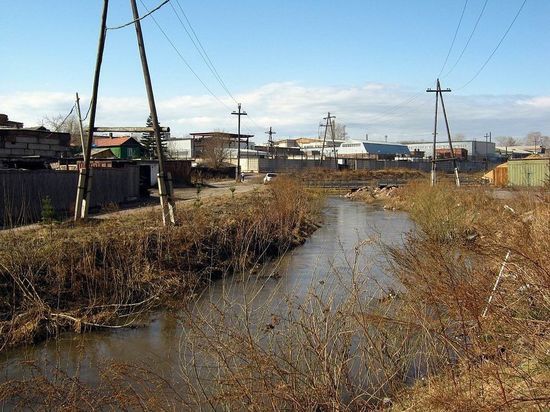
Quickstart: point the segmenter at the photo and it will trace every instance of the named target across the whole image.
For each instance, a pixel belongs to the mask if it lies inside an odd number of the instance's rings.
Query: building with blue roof
[[[402,157],[403,156],[409,156],[410,154],[409,148],[405,145],[397,143],[375,142],[350,140],[342,143],[339,147],[337,153],[339,158],[362,158],[385,159],[389,159],[393,160],[396,156]]]

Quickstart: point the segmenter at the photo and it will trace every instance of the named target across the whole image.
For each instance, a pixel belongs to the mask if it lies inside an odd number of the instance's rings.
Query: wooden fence
[[[78,171],[28,170],[11,170],[0,170],[0,226],[4,228],[40,221],[44,202],[50,203],[53,208],[57,218],[62,219],[72,215],[74,207],[78,177]],[[115,204],[119,204],[137,199],[139,195],[139,169],[136,165],[117,169],[112,168],[104,169],[95,168],[91,197],[91,207],[96,209]]]

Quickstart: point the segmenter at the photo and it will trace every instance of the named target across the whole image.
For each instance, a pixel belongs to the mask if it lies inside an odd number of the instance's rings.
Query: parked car
[[[265,184],[272,181],[273,179],[277,177],[277,174],[273,173],[268,173],[264,176],[263,183]]]

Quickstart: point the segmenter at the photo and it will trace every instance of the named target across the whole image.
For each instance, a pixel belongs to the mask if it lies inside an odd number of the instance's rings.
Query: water
[[[343,298],[347,292],[343,286],[354,272],[369,274],[367,282],[370,292],[375,295],[389,289],[398,289],[399,285],[387,273],[384,255],[379,244],[395,245],[403,242],[404,234],[414,226],[405,213],[386,211],[377,206],[367,205],[338,198],[329,198],[325,207],[323,225],[301,246],[291,251],[281,258],[264,266],[258,275],[245,280],[241,275],[213,283],[196,301],[192,310],[195,316],[214,316],[213,306],[237,313],[242,310],[243,305],[250,305],[255,309],[250,312],[275,313],[284,306],[283,302],[289,298],[300,302],[314,287],[329,290],[337,297]],[[136,328],[99,331],[82,335],[66,333],[56,339],[6,352],[0,356],[0,380],[26,377],[31,373],[28,368],[21,368],[21,361],[31,361],[47,370],[59,369],[70,375],[77,373],[85,381],[90,383],[99,382],[98,366],[112,360],[142,365],[155,371],[171,381],[177,382],[179,378],[178,368],[181,358],[182,323],[165,311],[150,315],[143,324]]]

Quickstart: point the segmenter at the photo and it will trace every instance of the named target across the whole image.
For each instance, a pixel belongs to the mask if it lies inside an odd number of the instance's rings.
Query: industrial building
[[[495,143],[491,142],[472,140],[465,140],[461,141],[452,141],[453,149],[465,149],[467,152],[467,160],[480,161],[488,159],[493,159],[497,157],[495,150]],[[424,158],[431,158],[433,150],[433,142],[421,142],[419,143],[415,143],[407,144],[407,146],[411,152],[424,152]],[[438,149],[449,150],[449,145],[448,141],[441,141],[436,143],[436,152]]]
[[[406,145],[395,143],[376,142],[366,141],[360,141],[350,140],[342,143],[337,150],[337,154],[339,158],[356,158],[383,159],[394,160],[396,156],[406,156],[410,155],[410,150]]]
[[[171,138],[166,140],[168,152],[172,158],[181,159],[200,159],[204,157],[205,152],[215,150],[231,151],[231,149],[238,150],[237,142],[239,135],[235,133],[219,132],[200,132],[196,133],[191,133],[190,137],[182,138]],[[240,145],[241,149],[248,149],[250,144],[250,139],[255,135],[240,134]],[[223,157],[229,157],[229,153],[228,155]]]

